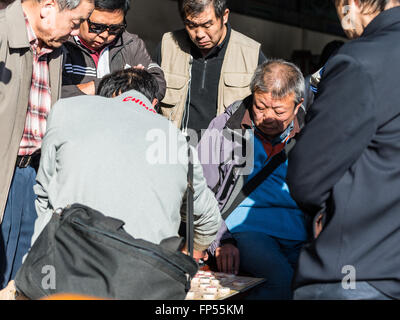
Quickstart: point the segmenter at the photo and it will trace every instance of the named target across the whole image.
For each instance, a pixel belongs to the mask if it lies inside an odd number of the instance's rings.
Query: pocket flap
[[[252,74],[244,73],[225,73],[224,76],[224,82],[226,86],[231,87],[243,88],[249,86],[253,75]]]
[[[165,78],[167,86],[167,88],[176,89],[182,89],[185,85],[187,82],[187,81],[186,77],[174,74],[165,73]]]

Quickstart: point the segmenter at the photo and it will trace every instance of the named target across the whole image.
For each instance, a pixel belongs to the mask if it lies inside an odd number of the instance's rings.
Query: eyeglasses
[[[91,22],[90,19],[87,19],[89,28],[89,32],[93,33],[100,34],[107,30],[109,35],[117,35],[121,33],[126,30],[127,25],[125,21],[123,24],[117,24],[109,25],[98,23]]]

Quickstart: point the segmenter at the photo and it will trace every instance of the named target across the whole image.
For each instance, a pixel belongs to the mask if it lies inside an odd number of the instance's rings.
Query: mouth
[[[210,42],[206,41],[208,42],[197,42],[198,46],[203,47],[204,47],[210,44]]]

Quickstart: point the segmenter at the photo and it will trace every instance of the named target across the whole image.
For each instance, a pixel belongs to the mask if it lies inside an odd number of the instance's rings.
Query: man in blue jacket
[[[314,220],[315,240],[305,246],[300,254],[299,263],[295,278],[295,299],[381,299],[400,298],[400,195],[398,191],[400,183],[400,92],[398,88],[398,79],[400,72],[400,5],[399,1],[369,0],[336,0],[335,5],[344,30],[348,37],[353,40],[343,45],[336,55],[329,60],[318,88],[318,93],[306,119],[306,124],[289,158],[288,181],[291,194],[303,211]]]

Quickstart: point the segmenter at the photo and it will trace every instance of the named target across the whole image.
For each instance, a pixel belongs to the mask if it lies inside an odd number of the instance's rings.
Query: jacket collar
[[[6,14],[7,30],[9,47],[14,49],[29,48],[30,44],[28,38],[27,32],[24,15],[21,3],[21,0],[16,0],[6,8]]]
[[[400,7],[395,7],[390,9],[389,9],[382,12],[377,16],[368,24],[363,33],[362,36],[363,37],[370,35],[378,31],[386,28],[394,24],[396,24],[400,22]]]

